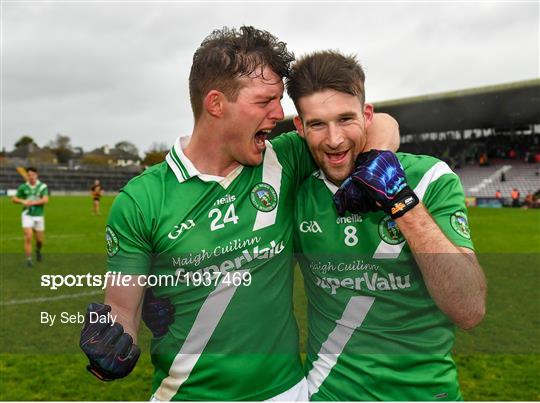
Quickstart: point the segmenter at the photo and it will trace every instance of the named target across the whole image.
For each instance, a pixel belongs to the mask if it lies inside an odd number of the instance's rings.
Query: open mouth
[[[329,162],[332,164],[339,164],[345,161],[346,157],[348,153],[348,150],[345,151],[337,153],[325,153]]]
[[[271,129],[264,129],[257,132],[254,137],[255,144],[260,151],[264,151],[265,147],[265,142],[267,138],[271,131]]]

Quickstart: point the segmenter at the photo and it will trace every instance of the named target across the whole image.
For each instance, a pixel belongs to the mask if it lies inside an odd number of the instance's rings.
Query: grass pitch
[[[49,327],[40,323],[40,311],[45,310],[52,312],[84,312],[88,301],[102,301],[102,292],[95,288],[75,287],[52,291],[40,286],[40,275],[46,273],[103,273],[105,261],[104,230],[108,210],[112,202],[111,196],[102,200],[102,216],[91,216],[91,199],[87,197],[53,197],[46,208],[46,230],[45,261],[31,269],[25,268],[22,247],[22,232],[20,228],[20,206],[11,204],[9,198],[0,198],[1,223],[0,314],[0,400],[149,400],[152,369],[148,352],[149,332],[143,328],[139,343],[144,352],[133,373],[125,379],[109,383],[101,383],[85,371],[86,359],[78,348],[80,323]],[[470,224],[478,256],[487,275],[489,284],[488,311],[484,322],[471,332],[458,331],[454,355],[458,365],[463,395],[466,400],[540,400],[540,211],[513,209],[470,209]],[[297,271],[295,290],[295,309],[301,330],[302,346],[305,347],[306,327],[305,299],[301,277]],[[56,299],[38,300],[52,297]]]

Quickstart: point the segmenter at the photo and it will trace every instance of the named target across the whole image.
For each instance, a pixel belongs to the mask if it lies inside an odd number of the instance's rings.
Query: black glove
[[[175,307],[170,302],[169,298],[158,298],[153,294],[152,289],[148,288],[145,294],[142,310],[142,318],[147,327],[152,331],[154,338],[159,338],[165,335],[168,331],[170,326],[174,321]]]
[[[361,185],[358,184],[349,176],[342,184],[336,193],[333,197],[334,203],[336,206],[337,211],[340,216],[344,216],[347,210],[353,213],[367,213],[371,211],[377,211],[378,209],[374,200],[370,198],[364,190]]]
[[[390,151],[372,150],[357,156],[355,167],[350,178],[343,183],[334,196],[334,201],[339,213],[343,214],[345,209],[353,213],[372,211],[377,208],[382,210],[393,218],[400,217],[419,203],[419,199],[407,184],[404,171],[396,155]],[[367,197],[368,200],[360,200]]]
[[[111,310],[110,306],[97,303],[91,303],[88,307],[83,328],[81,332],[80,343],[80,347],[89,359],[90,363],[86,369],[102,381],[109,381],[127,376],[133,369],[140,355],[140,350],[138,346],[133,343],[133,339],[129,334],[125,333],[123,327],[118,322],[111,326],[109,314]]]

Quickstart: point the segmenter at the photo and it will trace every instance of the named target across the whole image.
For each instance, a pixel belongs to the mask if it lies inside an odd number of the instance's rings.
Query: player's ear
[[[222,117],[223,115],[225,96],[222,92],[215,90],[210,90],[207,94],[203,102],[204,109],[212,116],[218,118]]]
[[[374,108],[372,104],[365,104],[364,107],[364,114],[365,126],[366,128],[370,126],[373,121],[374,112]]]
[[[305,138],[304,131],[303,123],[301,118],[299,116],[295,116],[293,119],[293,122],[296,129],[299,134],[302,138]]]

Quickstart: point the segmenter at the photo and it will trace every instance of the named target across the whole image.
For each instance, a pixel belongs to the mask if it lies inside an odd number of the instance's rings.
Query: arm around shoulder
[[[371,124],[367,129],[367,139],[364,151],[368,151],[372,149],[385,150],[389,150],[395,152],[399,149],[400,141],[399,124],[391,115],[384,113],[375,113]]]

